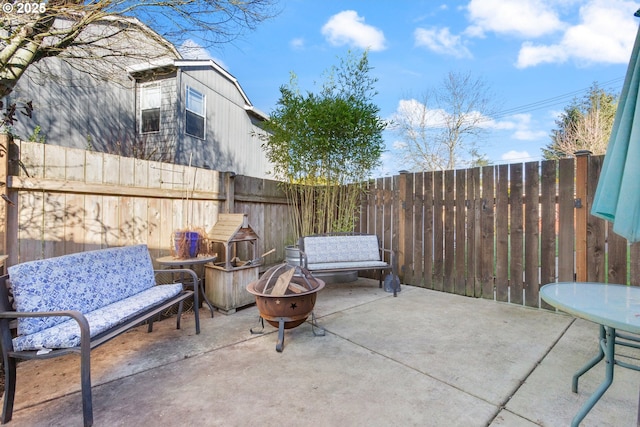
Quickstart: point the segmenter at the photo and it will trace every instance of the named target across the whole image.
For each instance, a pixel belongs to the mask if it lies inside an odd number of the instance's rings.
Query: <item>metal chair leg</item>
[[[5,424],[11,420],[15,398],[16,376],[16,359],[7,357],[4,361],[5,379],[5,384],[4,399],[2,417],[2,424]]]
[[[83,348],[81,352],[81,387],[83,411],[84,427],[91,427],[93,423],[92,394],[90,372],[90,348]]]

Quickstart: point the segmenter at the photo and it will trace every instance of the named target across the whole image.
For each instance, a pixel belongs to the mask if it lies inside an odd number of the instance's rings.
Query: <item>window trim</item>
[[[143,135],[150,134],[159,133],[161,128],[162,118],[161,108],[162,102],[162,89],[160,84],[156,82],[141,85],[140,88],[139,120],[139,134]],[[158,118],[158,123],[157,130],[145,131],[143,127],[144,125],[143,113],[146,111],[150,111],[153,110],[157,110]],[[157,89],[157,102],[158,106],[153,108],[142,108],[148,99],[148,95],[145,96],[147,90],[152,88]]]
[[[206,95],[190,86],[187,85],[185,91],[185,134],[199,139],[206,140]],[[189,113],[202,119],[202,135],[196,135],[188,132],[187,121]],[[199,97],[202,109],[201,107],[202,112],[197,111],[193,108],[189,108],[190,102],[189,102],[192,96]]]

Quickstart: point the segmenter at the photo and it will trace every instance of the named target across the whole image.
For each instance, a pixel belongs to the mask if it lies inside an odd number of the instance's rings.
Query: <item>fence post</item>
[[[407,177],[409,172],[403,170],[399,172],[398,187],[398,218],[397,223],[398,227],[397,240],[398,245],[396,251],[398,271],[394,273],[398,274],[402,283],[406,283],[405,278],[405,274],[407,269],[405,265],[405,251],[406,229],[407,205]]]
[[[224,172],[224,181],[225,201],[224,205],[225,213],[234,213],[235,189],[235,181],[234,179],[236,175],[235,172]]]
[[[8,255],[7,240],[7,206],[9,198],[7,193],[8,189],[9,155],[10,136],[5,133],[0,133],[0,195],[3,199],[0,203],[0,256],[4,255]],[[0,273],[4,269],[0,267]]]
[[[574,206],[575,214],[575,240],[576,264],[575,280],[579,282],[584,282],[588,280],[587,249],[587,221],[590,208],[588,201],[587,192],[589,156],[592,154],[587,150],[581,150],[574,153],[576,158],[576,185]]]

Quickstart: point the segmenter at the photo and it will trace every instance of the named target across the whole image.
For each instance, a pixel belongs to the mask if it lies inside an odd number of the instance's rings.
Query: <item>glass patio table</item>
[[[572,379],[572,391],[577,394],[578,386],[578,379],[602,360],[606,361],[605,379],[580,409],[571,422],[572,427],[577,427],[613,382],[614,365],[640,371],[640,367],[617,359],[615,349],[616,344],[628,347],[640,348],[640,337],[622,333],[640,334],[640,287],[588,282],[562,282],[544,285],[540,291],[541,298],[551,305],[564,312],[600,325],[600,332],[598,354],[591,359],[587,364],[575,373]]]

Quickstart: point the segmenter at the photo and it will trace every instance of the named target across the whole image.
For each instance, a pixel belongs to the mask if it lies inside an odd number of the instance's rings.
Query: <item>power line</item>
[[[491,116],[484,117],[481,121],[485,122],[494,121],[518,114],[526,113],[552,107],[559,105],[565,105],[579,95],[588,92],[592,87],[588,87],[570,92],[560,95],[542,100],[503,110],[496,113]],[[624,76],[607,81],[602,84],[598,83],[598,87],[606,86],[624,81]],[[432,129],[445,127],[446,123],[444,121],[440,123],[431,123],[424,126],[425,128]]]
[[[525,112],[534,111],[565,103],[569,99],[573,99],[578,95],[588,91],[592,88],[589,87],[553,97],[516,107],[515,107],[498,112],[491,118],[496,119],[503,118],[507,116]],[[623,82],[625,77],[623,76],[610,80],[598,85],[599,86],[606,86],[618,83]]]

